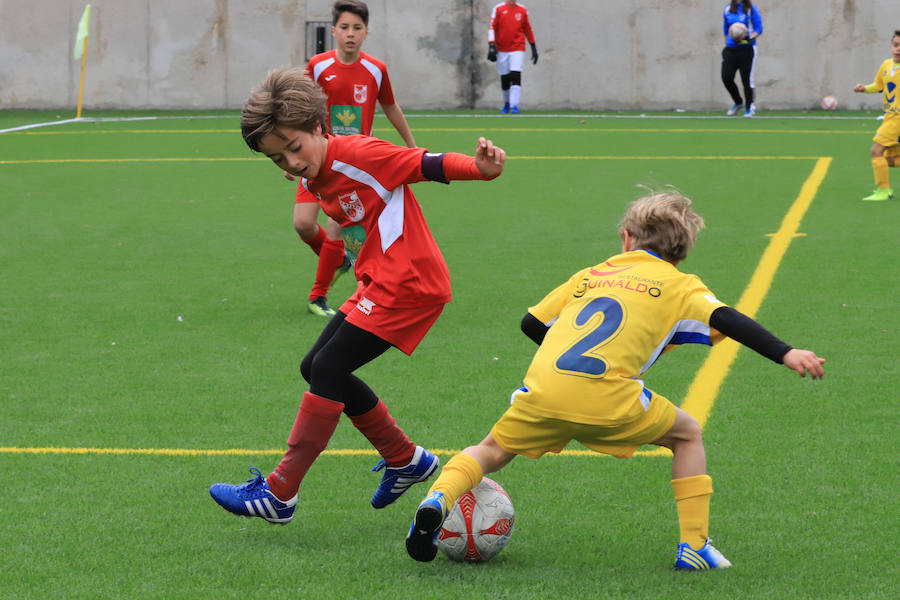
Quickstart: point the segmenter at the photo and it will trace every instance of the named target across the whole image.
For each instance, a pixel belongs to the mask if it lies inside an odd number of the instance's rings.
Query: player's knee
[[[876,158],[880,157],[884,155],[884,147],[877,143],[874,143],[871,148],[870,152],[872,158]]]
[[[506,74],[501,76],[501,87],[504,91],[509,89],[511,85],[511,81],[510,74]]]
[[[702,430],[697,420],[689,415],[689,418],[683,421],[681,429],[681,435],[684,440],[694,442],[702,440]]]
[[[318,223],[315,221],[309,221],[305,219],[294,217],[294,227],[299,236],[305,241],[311,240],[313,238],[318,234]]]
[[[342,240],[343,238],[342,228],[338,223],[331,219],[329,219],[325,227],[327,238],[333,240]]]
[[[309,352],[301,361],[300,370],[301,375],[306,382],[310,383],[311,379],[312,361],[314,356],[314,352]]]
[[[511,71],[509,74],[510,85],[516,85],[521,86],[522,77],[520,71]]]

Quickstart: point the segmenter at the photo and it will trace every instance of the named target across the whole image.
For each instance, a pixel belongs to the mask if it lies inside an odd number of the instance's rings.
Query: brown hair
[[[693,247],[698,233],[705,225],[702,217],[693,211],[691,200],[676,190],[672,189],[667,191],[652,193],[636,200],[629,205],[620,226],[620,235],[627,231],[633,242],[631,250],[642,249],[651,251],[663,259],[674,264],[684,259]]]
[[[737,8],[737,4],[742,3],[743,12],[748,14],[752,12],[752,0],[731,0],[729,12],[733,14],[738,12]]]
[[[333,20],[333,25],[336,25],[341,15],[347,11],[360,17],[366,26],[368,25],[369,13],[366,3],[359,0],[339,0],[334,3],[332,12]]]
[[[320,125],[327,131],[326,96],[320,87],[309,78],[301,68],[281,68],[270,71],[265,79],[252,90],[250,96],[243,106],[241,116],[241,132],[246,143],[253,151],[260,152],[259,145],[262,138],[271,133],[279,134],[278,127],[289,127],[311,133]]]

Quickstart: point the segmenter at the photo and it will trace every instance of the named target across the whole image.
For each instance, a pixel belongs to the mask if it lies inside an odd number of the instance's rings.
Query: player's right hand
[[[492,62],[496,62],[497,58],[497,52],[495,43],[489,43],[489,48],[487,57],[488,61]]]
[[[479,171],[486,180],[490,180],[495,178],[501,174],[504,166],[506,155],[505,151],[501,148],[494,146],[493,142],[481,136],[477,143],[475,155],[475,164]]]
[[[818,357],[814,352],[795,348],[787,352],[783,358],[782,361],[785,366],[797,372],[801,377],[805,377],[807,372],[811,375],[813,379],[820,379],[824,377],[824,372],[822,365],[826,362],[825,358]]]

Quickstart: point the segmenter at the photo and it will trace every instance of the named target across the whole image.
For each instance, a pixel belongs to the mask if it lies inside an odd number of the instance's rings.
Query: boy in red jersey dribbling
[[[394,502],[413,484],[428,479],[440,463],[436,456],[412,442],[396,424],[387,407],[354,372],[393,346],[410,355],[451,299],[449,271],[408,184],[422,181],[489,180],[501,175],[506,153],[484,137],[478,140],[474,157],[456,153],[432,153],[420,148],[407,148],[364,135],[335,136],[325,133],[326,101],[323,91],[300,69],[277,69],[253,90],[242,111],[241,132],[250,149],[266,154],[280,169],[300,179],[300,189],[311,196],[329,217],[338,223],[357,254],[355,273],[359,283],[357,291],[336,313],[301,363],[301,373],[310,386],[303,398],[287,442],[288,448],[282,460],[266,479],[258,469],[250,469],[255,476],[242,485],[214,484],[209,494],[226,510],[239,515],[260,517],[270,522],[285,524],[293,518],[300,482],[329,441],[343,412],[383,457],[373,470],[386,470],[370,504],[380,509]]]

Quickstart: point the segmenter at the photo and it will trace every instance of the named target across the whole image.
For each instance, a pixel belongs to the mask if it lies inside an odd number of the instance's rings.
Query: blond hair
[[[250,96],[243,106],[241,116],[241,129],[244,140],[253,151],[260,151],[259,144],[262,138],[271,133],[282,136],[278,128],[286,127],[314,133],[318,125],[322,125],[323,130],[327,130],[327,121],[326,96],[320,87],[308,77],[302,68],[281,68],[270,71],[265,79],[252,90]]]
[[[619,232],[622,237],[626,230],[632,240],[631,249],[643,249],[653,252],[663,259],[674,264],[684,259],[695,244],[698,232],[705,226],[702,217],[693,211],[691,200],[675,189],[663,192],[656,192],[638,199],[630,204],[623,218]]]

